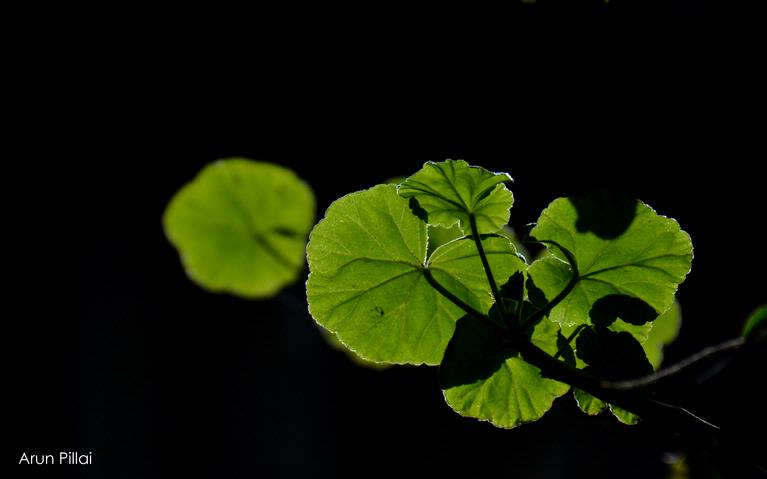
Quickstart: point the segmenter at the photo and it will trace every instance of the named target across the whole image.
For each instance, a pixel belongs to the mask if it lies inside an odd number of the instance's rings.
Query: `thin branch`
[[[712,358],[742,348],[746,343],[745,339],[741,338],[735,338],[713,346],[708,347],[671,366],[646,376],[630,380],[610,382],[602,382],[602,388],[621,390],[629,390],[653,384],[663,378],[675,375],[703,360]]]
[[[428,283],[436,290],[446,298],[462,309],[468,314],[474,317],[485,321],[506,334],[506,329],[492,321],[487,315],[483,314],[472,307],[449,291],[434,278],[431,272],[428,268],[424,268],[422,271]]]
[[[574,257],[571,252],[557,243],[552,241],[538,241],[541,243],[548,244],[552,244],[558,247],[563,253],[568,261],[573,274],[570,280],[563,290],[541,309],[533,313],[525,320],[521,323],[519,329],[524,331],[527,326],[536,324],[564,299],[569,295],[580,279],[578,268]]]
[[[643,417],[654,417],[664,421],[673,421],[679,425],[694,431],[700,431],[701,427],[707,431],[718,428],[709,422],[704,420],[681,407],[672,406],[637,395],[635,391],[605,388],[600,380],[580,370],[574,368],[561,361],[556,360],[547,353],[528,341],[511,339],[513,347],[520,351],[524,360],[540,369],[542,376],[557,380],[568,384],[576,388],[581,389],[602,400]]]
[[[476,219],[473,213],[468,215],[473,238],[477,249],[492,292],[495,303],[499,306],[504,317],[506,316],[506,309],[498,290],[496,282],[494,278],[483,246],[481,240],[477,227]]]

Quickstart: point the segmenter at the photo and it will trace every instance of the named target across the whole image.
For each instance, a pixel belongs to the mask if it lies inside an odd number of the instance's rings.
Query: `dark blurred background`
[[[160,218],[169,198],[204,165],[219,158],[242,156],[286,165],[311,184],[318,198],[318,219],[334,198],[416,170],[425,160],[460,159],[514,176],[511,226],[522,230],[554,198],[606,187],[634,195],[679,221],[696,246],[692,272],[678,293],[685,317],[679,339],[667,352],[667,363],[738,334],[747,314],[765,300],[766,257],[761,249],[764,214],[764,79],[759,31],[748,26],[746,13],[695,2],[673,2],[663,7],[629,8],[617,1],[582,8],[537,6],[501,17],[492,11],[480,19],[452,9],[445,18],[386,11],[338,25],[289,14],[265,33],[273,18],[265,14],[225,27],[231,38],[186,23],[203,38],[169,37],[169,41],[137,45],[143,33],[129,30],[111,36],[107,50],[51,59],[52,70],[64,75],[29,117],[52,128],[24,140],[23,160],[10,165],[5,185],[23,190],[8,201],[14,226],[8,235],[24,248],[8,250],[10,262],[22,266],[9,299],[22,307],[6,320],[14,327],[6,339],[10,379],[10,461],[17,463],[20,452],[93,451],[93,466],[37,468],[39,475],[96,478],[199,476],[204,477],[582,477],[667,478],[674,455],[686,455],[692,477],[707,477],[715,469],[725,477],[759,477],[749,462],[760,458],[750,431],[763,438],[764,410],[757,407],[756,393],[765,380],[763,355],[738,359],[702,385],[695,373],[659,390],[659,397],[691,409],[727,431],[715,439],[672,434],[661,425],[622,426],[606,413],[592,419],[578,412],[570,394],[560,399],[542,420],[508,431],[456,415],[444,404],[434,368],[362,369],[326,345],[306,312],[303,280],[264,302],[203,292],[185,277],[176,252],[164,238]]]

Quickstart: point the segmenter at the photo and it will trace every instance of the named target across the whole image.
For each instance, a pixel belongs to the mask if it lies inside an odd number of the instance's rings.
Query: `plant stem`
[[[507,339],[512,347],[518,351],[524,360],[540,369],[542,376],[566,383],[575,388],[580,389],[604,401],[644,417],[656,417],[663,421],[672,421],[685,428],[698,432],[703,428],[707,431],[719,428],[681,407],[670,405],[636,394],[636,389],[649,384],[662,377],[671,376],[706,357],[740,348],[745,342],[741,339],[733,340],[704,350],[682,362],[649,376],[635,380],[615,382],[606,382],[558,360],[559,352],[553,357],[515,331],[511,331],[498,324],[466,303],[439,284],[428,269],[424,268],[424,276],[432,287],[467,313],[490,324],[501,332]],[[552,243],[563,251],[573,271],[573,276],[563,290],[545,306],[528,317],[522,325],[535,324],[547,314],[569,294],[581,278],[572,253],[557,244]],[[470,215],[470,220],[474,238],[496,301],[500,299],[492,273],[479,237],[476,233],[476,220]],[[577,335],[578,328],[568,338],[568,343]]]
[[[573,274],[570,280],[563,290],[542,308],[532,314],[519,325],[519,330],[524,331],[530,325],[535,325],[555,307],[568,296],[581,278],[579,272],[577,264],[571,252],[555,242],[541,241],[541,243],[552,244],[558,247],[563,253],[568,261]]]
[[[498,304],[504,318],[507,314],[505,305],[499,293],[496,282],[494,278],[483,246],[481,240],[477,227],[476,219],[473,213],[468,215],[472,231],[472,235],[481,260],[488,281],[496,304]]]
[[[431,272],[428,268],[423,268],[422,271],[428,283],[436,290],[446,298],[461,308],[468,314],[477,318],[486,320],[501,330],[500,326],[494,323],[485,315],[476,310],[472,307],[456,296],[439,283],[433,276]]]
[[[670,420],[687,429],[699,431],[702,426],[705,430],[718,429],[717,427],[682,408],[675,406],[670,406],[636,394],[635,390],[622,390],[606,388],[601,381],[554,358],[530,342],[524,341],[516,341],[510,337],[513,346],[521,352],[523,359],[541,370],[542,375],[571,385],[576,388],[581,389],[604,401],[615,405],[643,417],[655,417],[662,421]]]
[[[643,377],[637,378],[636,379],[602,383],[602,388],[621,390],[630,390],[653,384],[660,379],[674,375],[703,360],[718,356],[742,348],[746,342],[744,338],[735,338],[713,346],[708,347],[673,365]]]

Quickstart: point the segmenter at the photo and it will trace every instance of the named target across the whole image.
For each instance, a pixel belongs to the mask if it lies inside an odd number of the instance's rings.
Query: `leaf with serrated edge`
[[[513,196],[503,183],[512,180],[507,173],[494,173],[479,167],[471,166],[463,160],[447,160],[439,163],[428,162],[417,172],[399,186],[399,194],[406,198],[414,198],[420,208],[427,214],[427,224],[449,227],[457,223],[463,232],[470,235],[471,231],[469,216],[473,214],[476,219],[478,229],[481,234],[498,232],[509,220],[509,211],[513,203]]]
[[[624,409],[618,407],[612,404],[607,404],[612,414],[622,423],[628,425],[635,425],[639,423],[640,417]]]
[[[260,298],[272,296],[281,288],[297,279],[303,268],[306,236],[314,221],[314,196],[309,186],[288,169],[277,165],[238,158],[217,161],[207,166],[193,180],[178,191],[164,212],[163,225],[167,238],[177,248],[188,277],[202,287],[213,292],[225,292],[249,298]]]
[[[690,238],[679,226],[675,220],[658,215],[648,206],[640,202],[627,203],[603,194],[586,198],[556,199],[543,212],[530,235],[541,241],[552,241],[574,254],[581,278],[570,294],[550,312],[549,319],[564,325],[590,324],[589,312],[595,301],[607,295],[618,294],[641,299],[661,314],[671,306],[677,288],[689,271],[692,257],[692,246]],[[531,271],[536,285],[551,299],[565,287],[572,274],[569,267],[560,263],[566,258],[557,246],[548,245],[549,254],[531,265]],[[604,205],[610,205],[611,198],[615,204],[626,203],[626,208],[618,213],[607,211],[604,219],[595,219],[597,210]],[[559,264],[551,258],[560,259]]]
[[[394,185],[381,185],[348,195],[334,202],[311,233],[307,251],[310,273],[307,283],[307,292],[310,312],[318,323],[335,334],[342,343],[362,358],[376,362],[420,364],[439,364],[454,330],[456,320],[465,313],[434,289],[427,281],[424,272],[427,267],[438,282],[463,301],[482,312],[487,312],[493,301],[476,248],[470,238],[459,239],[438,248],[426,263],[426,225],[411,212],[408,201],[397,195]],[[490,263],[497,275],[496,280],[500,283],[517,271],[524,269],[524,264],[506,238],[492,236],[483,239]]]
[[[554,400],[569,391],[569,385],[543,377],[539,369],[523,360],[518,352],[505,348],[497,332],[488,324],[476,318],[466,316],[462,319],[441,365],[440,376],[445,398],[450,407],[463,416],[484,420],[503,428],[511,428],[539,419],[551,408]],[[534,344],[553,355],[557,349],[558,326],[548,321],[542,321],[535,327],[531,339]]]
[[[607,405],[604,402],[590,394],[582,390],[573,388],[573,393],[577,404],[581,411],[589,415],[596,415],[603,411]]]

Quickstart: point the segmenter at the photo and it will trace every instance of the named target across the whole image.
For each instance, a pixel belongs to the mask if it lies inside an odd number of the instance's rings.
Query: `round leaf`
[[[539,419],[551,408],[554,399],[566,393],[570,386],[542,376],[539,369],[523,360],[518,352],[506,346],[494,327],[476,318],[466,316],[459,321],[455,334],[448,348],[440,370],[440,378],[447,403],[460,415],[488,421],[499,427],[510,428]],[[557,352],[558,326],[548,321],[542,321],[535,327],[531,339],[534,344],[553,355]]]
[[[338,336],[340,341],[362,358],[379,362],[421,364],[439,364],[455,327],[455,321],[465,313],[431,286],[426,274],[427,269],[433,278],[453,294],[476,309],[487,312],[492,304],[492,299],[476,249],[471,239],[461,239],[439,247],[426,263],[426,225],[411,212],[408,201],[399,196],[393,185],[380,185],[373,188],[345,196],[332,204],[324,217],[311,233],[307,251],[310,273],[307,283],[307,292],[310,312],[318,323]],[[516,255],[513,248],[505,238],[490,237],[483,240],[492,266],[498,273],[497,281],[503,281],[516,271],[524,269],[524,264]]]
[[[619,295],[639,299],[660,314],[669,309],[674,299],[674,293],[689,271],[692,257],[692,246],[690,238],[673,219],[658,215],[648,206],[643,203],[610,193],[599,193],[586,198],[560,198],[551,203],[543,212],[531,234],[538,240],[548,242],[550,255],[564,261],[566,257],[559,247],[564,248],[574,256],[580,277],[579,281],[570,294],[550,312],[549,318],[564,325],[591,324],[590,313],[596,301],[610,295]],[[531,268],[531,274],[537,287],[549,298],[556,296],[574,275],[568,266],[550,260],[536,261]]]
[[[170,202],[163,216],[163,224],[167,238],[178,250],[187,274],[195,283],[213,292],[226,292],[249,298],[259,298],[271,296],[284,286],[296,280],[303,267],[306,236],[314,221],[314,196],[309,186],[288,169],[277,165],[238,158],[216,161],[205,167],[195,179],[180,189]]]
[[[471,234],[470,215],[475,217],[479,234],[498,232],[509,221],[510,209],[513,203],[513,196],[503,183],[512,179],[507,173],[493,173],[479,167],[470,166],[464,160],[447,160],[439,163],[427,162],[422,169],[407,179],[399,187],[399,194],[406,198],[415,199],[428,224],[449,227],[457,223],[463,232]]]

